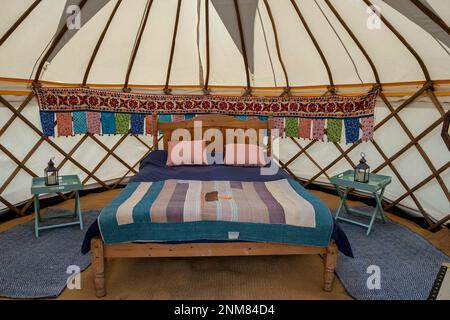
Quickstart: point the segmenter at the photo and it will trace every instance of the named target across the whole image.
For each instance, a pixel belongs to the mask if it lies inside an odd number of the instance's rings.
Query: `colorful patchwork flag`
[[[374,117],[368,117],[364,118],[361,118],[360,121],[362,129],[362,136],[361,140],[365,142],[372,140],[374,132]]]
[[[87,116],[86,112],[82,111],[76,111],[72,113],[73,124],[73,128],[74,134],[83,134],[87,133]]]
[[[131,121],[130,119],[131,125],[130,124],[131,130],[131,134],[136,135],[142,135],[144,132],[144,123],[145,115],[143,114],[138,113],[134,113],[132,114],[131,115]]]
[[[58,136],[65,136],[65,137],[74,135],[73,134],[72,119],[72,113],[70,112],[58,112],[56,114],[57,128]]]
[[[158,115],[158,122],[172,122],[172,115],[168,114],[160,114],[162,115]],[[163,132],[161,131],[158,132],[161,134],[163,134]]]
[[[301,118],[299,122],[299,137],[302,138],[307,139],[311,139],[311,132],[312,124],[312,120],[307,118]]]
[[[42,127],[42,131],[45,136],[50,137],[54,137],[55,135],[55,113],[53,112],[40,112],[40,116]]]
[[[282,117],[274,117],[273,119],[274,125],[274,129],[278,130],[279,134],[279,137],[283,137],[284,135],[284,127],[285,129],[284,122],[284,118]]]
[[[95,112],[87,112],[87,132],[93,134],[100,134],[101,132],[100,126],[101,122],[100,119],[101,113]]]
[[[108,135],[112,134],[116,134],[115,115],[114,113],[108,112],[102,112],[101,115],[101,119],[102,133],[103,135],[108,134]]]
[[[171,122],[172,120],[172,115],[168,114],[162,114],[158,115],[158,121],[161,122]]]
[[[345,127],[346,143],[348,144],[355,143],[359,138],[359,119],[357,118],[350,118],[344,120]]]
[[[299,134],[299,122],[298,118],[294,117],[287,117],[285,120],[285,129],[286,137],[291,137],[298,138]]]
[[[325,124],[326,120],[324,119],[314,119],[313,122],[313,130],[312,128],[313,133],[312,136],[313,140],[318,140],[322,141],[324,140],[325,130]]]
[[[119,134],[127,134],[129,130],[130,126],[130,115],[126,113],[116,113],[115,115],[115,119],[116,133]]]
[[[248,118],[248,116],[246,115],[235,115],[234,117],[239,120],[247,120]]]
[[[193,118],[197,115],[193,114],[185,114],[185,120],[188,120]]]
[[[257,116],[248,116],[247,120],[250,121],[259,121],[259,117]]]
[[[177,122],[184,121],[185,120],[185,116],[182,114],[175,114],[172,116],[172,120],[173,122]]]
[[[258,116],[258,119],[261,121],[268,121],[269,117],[267,116]],[[268,131],[266,130],[264,130],[264,136],[268,136]]]
[[[146,115],[145,118],[145,130],[146,134],[150,135],[153,134],[153,116],[151,115]]]
[[[342,120],[340,119],[328,119],[327,122],[327,136],[328,142],[334,142],[338,143],[341,141],[342,131]]]

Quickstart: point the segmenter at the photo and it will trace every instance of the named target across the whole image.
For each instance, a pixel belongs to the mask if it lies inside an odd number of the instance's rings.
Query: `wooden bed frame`
[[[100,236],[91,240],[91,257],[94,270],[94,277],[95,293],[98,298],[106,296],[105,275],[105,259],[111,258],[166,257],[196,257],[241,256],[286,255],[324,254],[324,276],[323,290],[332,291],[338,254],[336,244],[332,240],[327,247],[319,247],[273,243],[253,242],[209,243],[164,244],[154,243],[135,243],[105,244]],[[154,150],[159,150],[158,131],[164,133],[163,145],[166,150],[167,145],[172,136],[173,131],[180,128],[186,129],[192,132],[194,128],[194,121],[202,121],[203,132],[211,127],[221,130],[224,134],[226,129],[267,129],[269,134],[268,153],[271,154],[271,130],[273,126],[273,121],[271,117],[266,121],[243,121],[230,116],[220,115],[204,115],[188,120],[172,123],[158,123],[156,113],[153,117],[153,144]]]

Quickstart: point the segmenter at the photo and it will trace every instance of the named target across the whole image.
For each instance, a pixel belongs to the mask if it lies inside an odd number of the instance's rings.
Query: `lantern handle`
[[[365,160],[366,154],[364,152],[360,152],[362,153],[360,154],[362,158],[364,158]]]

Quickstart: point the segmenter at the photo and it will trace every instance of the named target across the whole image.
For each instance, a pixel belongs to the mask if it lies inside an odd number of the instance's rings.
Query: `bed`
[[[116,198],[102,210],[97,221],[88,230],[82,249],[83,253],[91,252],[96,297],[106,296],[105,277],[105,258],[234,256],[322,254],[324,258],[324,291],[332,291],[338,248],[345,254],[352,256],[351,248],[345,235],[335,222],[329,210],[322,201],[310,193],[282,169],[271,175],[261,175],[259,167],[226,166],[219,164],[203,166],[167,166],[167,147],[176,129],[183,128],[193,133],[196,121],[201,121],[203,132],[214,127],[225,134],[225,129],[248,129],[267,130],[269,139],[267,145],[269,155],[271,151],[271,132],[273,125],[272,119],[248,121],[239,120],[233,117],[221,115],[202,115],[193,119],[172,123],[158,122],[156,116],[153,121],[154,149],[141,163],[139,171]],[[159,150],[158,133],[164,133],[162,144],[165,150]],[[247,136],[244,143],[251,143]],[[215,199],[207,199],[212,193]]]

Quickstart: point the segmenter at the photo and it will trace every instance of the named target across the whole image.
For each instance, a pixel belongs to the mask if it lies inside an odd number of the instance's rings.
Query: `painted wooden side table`
[[[39,177],[34,177],[32,181],[31,193],[34,197],[35,221],[35,234],[36,238],[39,237],[39,231],[56,228],[79,225],[81,230],[83,230],[83,222],[80,208],[79,191],[83,189],[83,187],[78,176],[76,175],[69,175],[67,176],[59,176],[59,185],[47,186],[45,183],[45,178]],[[75,208],[73,213],[53,214],[52,215],[46,214],[43,218],[40,213],[39,195],[46,194],[64,192],[71,192],[75,192]],[[77,220],[72,222],[41,226],[40,223],[56,219],[69,217],[77,218]]]
[[[336,220],[340,220],[367,228],[367,235],[369,235],[372,229],[375,219],[378,218],[385,222],[385,216],[381,201],[383,197],[386,186],[390,184],[392,179],[388,176],[370,173],[368,183],[362,183],[354,180],[354,170],[348,170],[331,178],[330,181],[336,188],[341,199],[341,201],[335,217]],[[349,192],[354,189],[369,192],[373,194],[376,204],[376,205],[372,213],[369,213],[356,208],[349,207],[347,203],[347,197]],[[350,218],[342,217],[340,215],[343,208],[345,208],[347,213],[365,216],[370,218],[369,224],[367,224],[354,220]]]

